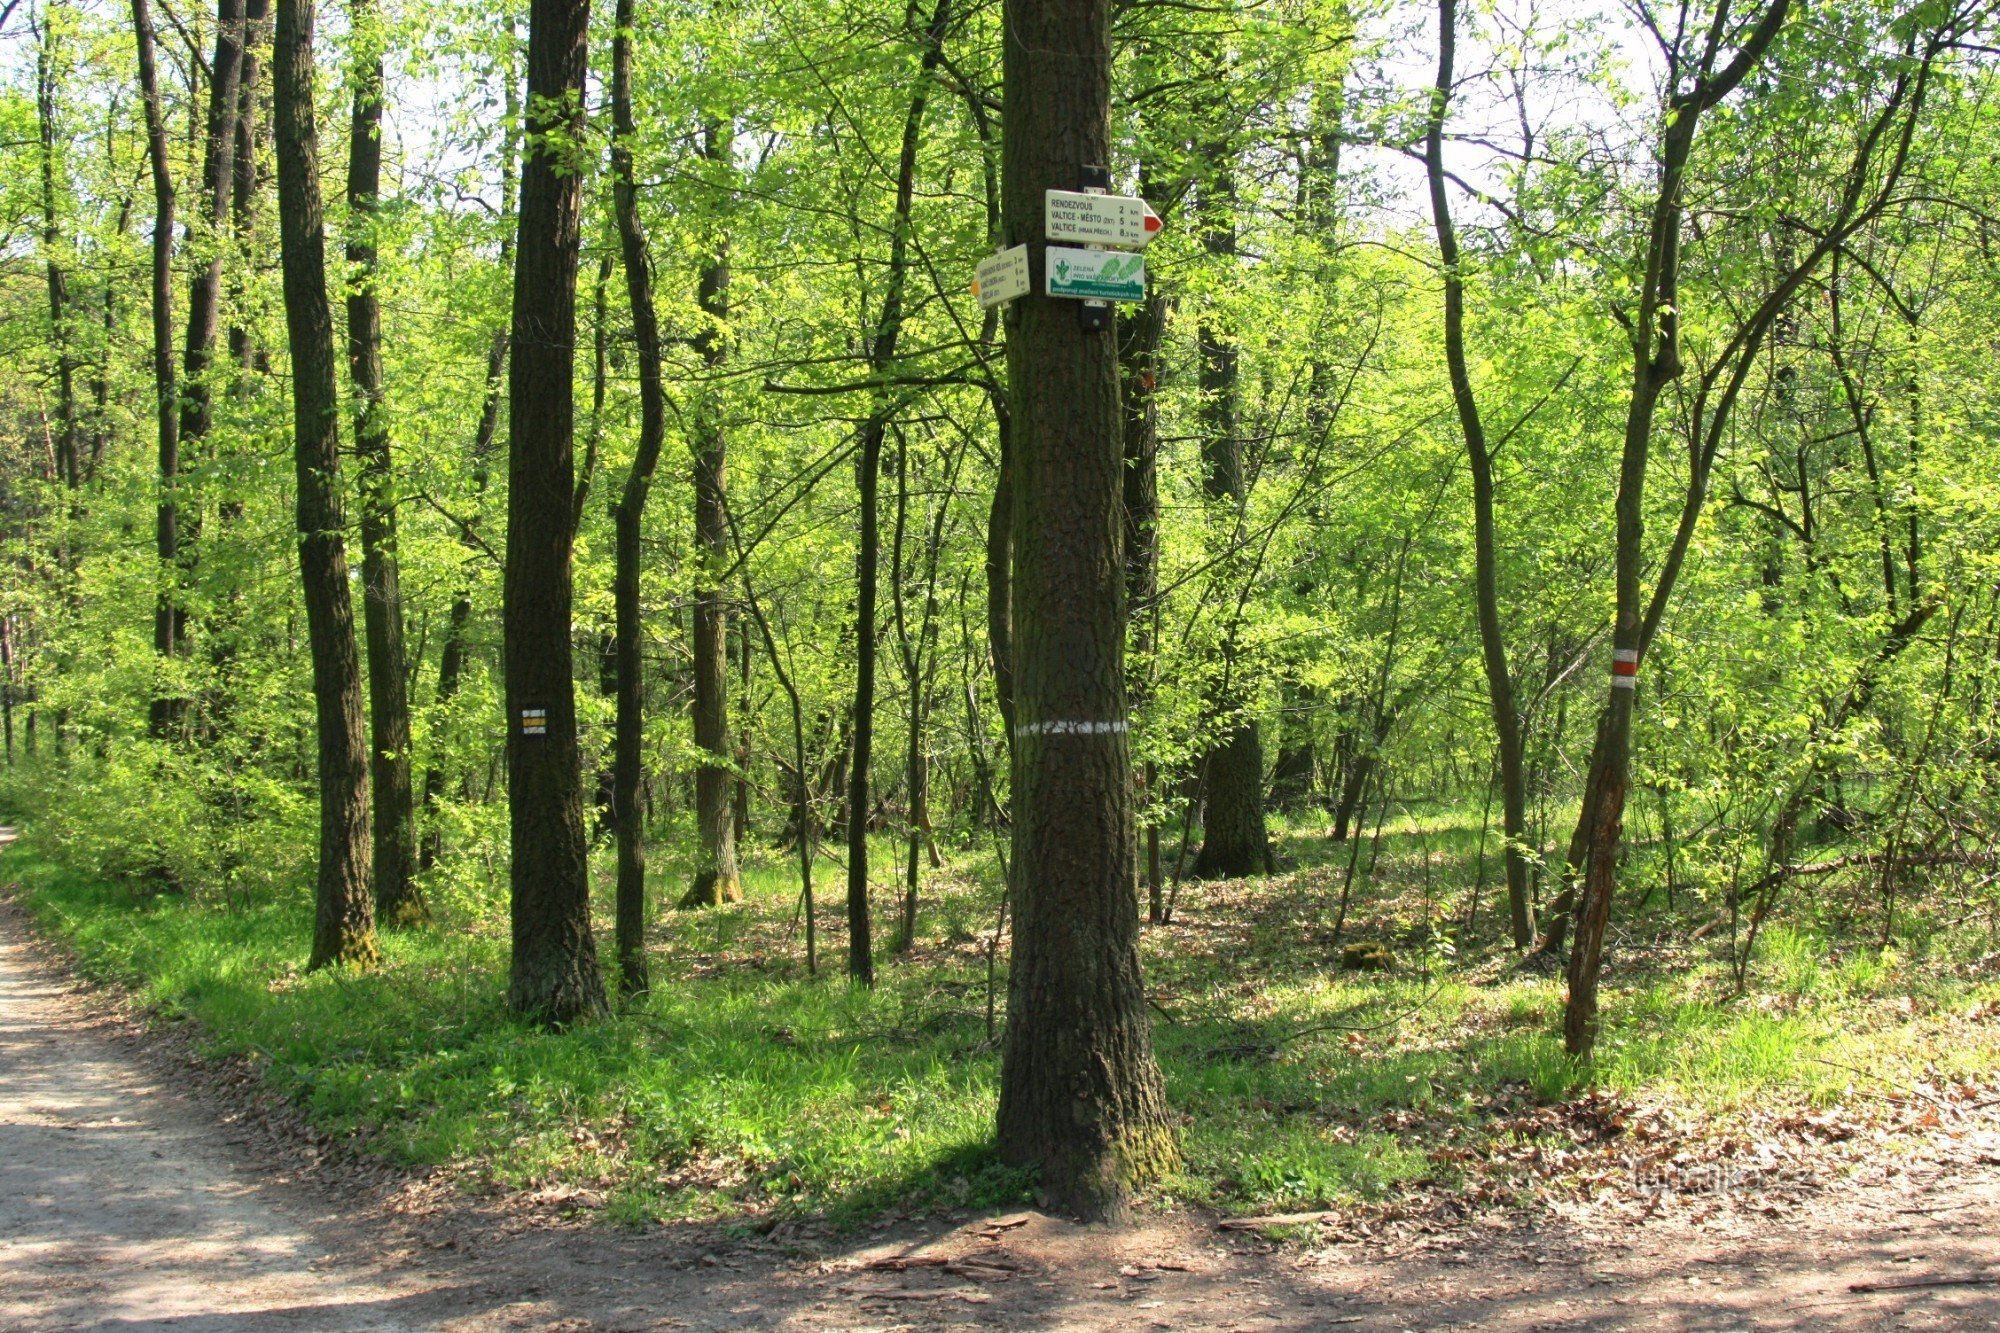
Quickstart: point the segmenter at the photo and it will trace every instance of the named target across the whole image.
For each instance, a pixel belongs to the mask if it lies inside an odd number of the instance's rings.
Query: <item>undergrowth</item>
[[[876,990],[853,988],[840,975],[840,904],[820,903],[821,974],[806,975],[793,866],[776,855],[748,870],[743,905],[655,916],[651,993],[608,1020],[555,1034],[518,1024],[505,1014],[505,914],[455,911],[435,930],[385,936],[381,970],[365,975],[303,974],[311,911],[306,889],[250,897],[163,892],[151,881],[88,878],[52,861],[29,827],[4,860],[17,894],[93,976],[119,983],[165,1019],[194,1021],[210,1054],[247,1058],[318,1127],[403,1163],[439,1166],[475,1188],[536,1193],[613,1220],[824,1218],[845,1225],[876,1214],[1012,1204],[1032,1197],[1032,1181],[996,1161],[990,1145],[999,1063],[988,1029],[988,954],[998,901],[992,868],[971,851],[928,879],[917,948],[882,960]],[[1819,1107],[1914,1080],[1991,1071],[2000,1061],[1990,936],[1970,925],[1879,945],[1802,920],[1769,931],[1741,996],[1719,943],[1693,941],[1689,908],[1626,920],[1607,978],[1607,1026],[1596,1063],[1581,1069],[1560,1048],[1561,980],[1508,973],[1498,942],[1465,924],[1470,902],[1431,886],[1472,881],[1472,828],[1387,833],[1335,939],[1342,858],[1311,865],[1312,830],[1288,839],[1306,864],[1267,881],[1182,886],[1175,923],[1142,932],[1157,1049],[1184,1132],[1185,1165],[1152,1200],[1254,1213],[1382,1200],[1416,1185],[1451,1189],[1467,1134],[1504,1136],[1520,1107],[1559,1104],[1583,1091],[1666,1102],[1722,1119],[1745,1105]],[[1379,941],[1394,963],[1384,972],[1343,970],[1342,941]],[[995,1021],[1004,1022],[1005,953],[1001,953]],[[670,859],[654,898],[673,900]]]

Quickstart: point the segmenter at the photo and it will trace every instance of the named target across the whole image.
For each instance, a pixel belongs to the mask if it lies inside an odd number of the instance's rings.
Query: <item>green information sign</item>
[[[1113,251],[1051,246],[1046,251],[1047,295],[1085,300],[1142,302],[1145,298],[1145,271],[1143,255]]]

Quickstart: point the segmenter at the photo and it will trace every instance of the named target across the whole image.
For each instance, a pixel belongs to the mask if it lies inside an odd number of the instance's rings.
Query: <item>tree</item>
[[[357,45],[347,181],[349,289],[346,300],[348,362],[355,390],[355,448],[360,470],[363,595],[368,671],[371,786],[373,794],[373,868],[378,920],[388,926],[418,925],[429,917],[415,878],[417,867],[411,729],[397,532],[394,468],[384,393],[377,229],[380,200],[384,86],[382,50],[374,0],[354,0],[351,39]]]
[[[1464,325],[1464,279],[1461,256],[1446,190],[1443,144],[1444,125],[1452,93],[1457,21],[1456,0],[1439,0],[1439,69],[1432,97],[1424,154],[1432,214],[1444,280],[1444,331],[1446,360],[1456,412],[1470,467],[1475,515],[1475,599],[1479,633],[1498,752],[1510,919],[1515,946],[1526,949],[1533,941],[1526,840],[1526,784],[1520,720],[1514,699],[1513,679],[1500,619],[1492,458],[1467,364]]]
[[[696,809],[700,854],[692,883],[680,906],[716,905],[741,899],[730,794],[726,594],[719,581],[728,559],[727,504],[727,433],[715,400],[706,402],[693,447],[695,529],[701,575],[694,599],[692,638],[694,688],[692,702],[694,741],[704,757],[696,771]],[[727,237],[722,237],[703,265],[698,280],[698,304],[705,323],[693,342],[706,368],[717,371],[728,356],[730,258]],[[728,171],[734,140],[730,123],[714,117],[702,128],[704,156],[713,170]]]
[[[1194,872],[1203,877],[1238,877],[1273,870],[1263,800],[1263,749],[1259,721],[1250,713],[1255,690],[1240,659],[1240,613],[1231,612],[1222,628],[1220,678],[1213,704],[1227,728],[1203,756],[1201,782],[1204,799],[1203,841]],[[1240,353],[1228,331],[1210,317],[1197,326],[1204,494],[1220,513],[1227,544],[1239,543],[1247,494],[1237,410]],[[1211,149],[1212,165],[1200,193],[1204,248],[1210,256],[1231,264],[1237,255],[1234,176],[1225,144]]]
[[[320,807],[315,932],[309,967],[374,964],[376,949],[368,851],[371,840],[366,739],[363,726],[360,669],[345,553],[345,519],[340,488],[336,367],[332,319],[325,274],[325,247],[314,108],[313,15],[309,0],[278,0],[273,85],[286,324],[292,365],[296,517],[313,670]]]
[[[614,591],[616,695],[612,798],[617,854],[616,922],[621,991],[629,995],[644,992],[648,984],[644,942],[645,910],[645,832],[642,799],[644,677],[640,596],[642,518],[665,435],[665,401],[658,317],[654,306],[652,263],[639,213],[631,144],[635,129],[632,104],[632,33],[636,0],[618,0],[612,75],[613,134],[611,152],[614,204],[637,356],[641,409],[638,445],[614,511],[615,541]]]
[[[518,1015],[558,1025],[601,1014],[607,1005],[589,914],[589,881],[571,649],[572,568],[575,510],[573,363],[576,326],[575,294],[580,236],[588,0],[532,0],[528,47],[527,142],[521,177],[509,374],[509,503],[504,595],[504,658],[510,815],[512,951],[509,1006]]]
[[[1171,1168],[1178,1154],[1151,1042],[1136,945],[1134,816],[1123,664],[1125,619],[1121,494],[1123,463],[1117,348],[1109,331],[1085,332],[1073,303],[1031,294],[1017,302],[1008,344],[1013,478],[1013,947],[998,1121],[1000,1154],[1011,1164],[1036,1168],[1049,1203],[1088,1218],[1121,1218],[1130,1188]],[[1042,198],[1049,188],[1075,188],[1085,165],[1103,165],[1111,156],[1109,7],[1100,0],[1008,0],[1005,6],[1003,164],[1006,239],[1039,247],[1045,240]]]
[[[153,388],[155,402],[157,474],[160,492],[156,507],[155,552],[157,563],[153,645],[161,673],[150,700],[149,717],[152,734],[164,738],[177,732],[182,708],[169,674],[172,662],[181,655],[181,614],[175,590],[179,571],[179,409],[174,362],[172,266],[176,197],[171,171],[169,131],[158,82],[155,32],[148,0],[133,0],[133,22],[138,54],[138,74],[155,204],[151,250],[151,307]]]

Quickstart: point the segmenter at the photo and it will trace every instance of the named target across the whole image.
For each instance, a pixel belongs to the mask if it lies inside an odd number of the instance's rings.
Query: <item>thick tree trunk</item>
[[[1039,1170],[1043,1196],[1055,1207],[1099,1220],[1125,1217],[1129,1189],[1172,1168],[1178,1153],[1151,1044],[1136,943],[1133,806],[1123,664],[1125,631],[1121,431],[1117,348],[1110,332],[1084,332],[1074,302],[1032,294],[1015,303],[1009,357],[1014,497],[1014,697],[1012,898],[1015,918],[998,1121],[999,1153],[1010,1164]],[[1110,160],[1109,7],[1105,0],[1007,0],[1004,11],[1004,173],[1007,240],[1041,245],[1045,190],[1076,187],[1083,167]]]
[[[1464,332],[1464,294],[1459,249],[1447,198],[1443,159],[1443,126],[1452,91],[1455,48],[1456,0],[1440,0],[1440,54],[1426,141],[1426,161],[1431,207],[1444,274],[1444,333],[1448,372],[1472,478],[1475,525],[1475,600],[1490,704],[1499,754],[1510,920],[1515,946],[1524,949],[1533,943],[1534,930],[1529,901],[1529,865],[1526,853],[1526,789],[1522,736],[1499,609],[1492,461],[1468,370]]]
[[[355,435],[360,487],[363,584],[371,737],[370,758],[373,799],[373,868],[378,922],[389,927],[420,925],[429,918],[416,881],[416,846],[411,751],[412,744],[396,524],[393,459],[384,398],[376,227],[380,201],[383,60],[375,0],[353,0],[352,25],[357,48],[347,184],[349,235],[345,251],[352,285],[346,299],[348,360],[356,397]]]
[[[645,947],[645,814],[642,801],[644,693],[641,593],[642,519],[665,435],[665,405],[660,334],[653,295],[651,257],[639,215],[631,143],[635,131],[632,102],[632,34],[636,0],[617,0],[612,73],[613,134],[611,156],[614,205],[638,362],[641,414],[638,446],[615,510],[614,630],[616,674],[616,700],[611,790],[617,861],[616,936],[621,991],[628,996],[645,992],[649,983]]]
[[[601,1014],[607,1004],[589,914],[589,882],[572,663],[572,554],[575,494],[573,376],[582,179],[573,164],[583,136],[588,0],[532,0],[528,49],[527,150],[521,182],[510,370],[509,517],[504,599],[511,849],[512,957],[508,1006],[516,1013],[553,1026]]]
[[[1264,809],[1262,736],[1258,721],[1243,714],[1254,703],[1254,691],[1239,667],[1236,617],[1233,613],[1221,646],[1225,674],[1213,704],[1217,712],[1236,719],[1203,757],[1203,842],[1194,867],[1197,877],[1234,877],[1271,872],[1272,862]],[[1209,499],[1231,516],[1227,540],[1235,542],[1246,493],[1236,413],[1239,352],[1227,332],[1204,320],[1197,332],[1204,485]],[[1237,252],[1233,174],[1221,148],[1214,174],[1203,190],[1204,245],[1210,256],[1232,261]]]
[[[731,772],[727,760],[731,748],[728,719],[728,645],[726,593],[716,580],[728,562],[728,517],[726,495],[726,431],[713,402],[699,426],[694,452],[695,531],[703,578],[693,600],[693,726],[695,745],[703,757],[696,770],[696,798],[699,856],[692,884],[679,904],[684,907],[723,904],[741,899],[731,804]],[[717,371],[726,359],[730,267],[727,239],[723,239],[699,277],[698,301],[709,322],[695,341],[706,365]],[[711,123],[706,129],[705,154],[718,170],[726,170],[734,140],[727,121]]]
[[[178,733],[184,708],[172,676],[172,663],[180,654],[180,609],[176,593],[179,571],[179,407],[174,358],[173,280],[172,263],[176,196],[171,174],[171,147],[158,83],[155,32],[148,0],[132,0],[140,87],[155,200],[151,254],[152,360],[155,399],[157,473],[160,490],[156,511],[156,554],[159,585],[155,598],[154,649],[161,668],[149,709],[149,726],[154,737],[167,738]]]
[[[309,967],[374,964],[376,948],[368,856],[370,833],[367,750],[363,724],[360,666],[345,553],[344,516],[339,480],[338,407],[333,323],[325,276],[325,250],[313,92],[313,14],[308,0],[278,0],[273,74],[284,297],[292,368],[297,499],[296,514],[313,671],[321,812],[314,940]]]

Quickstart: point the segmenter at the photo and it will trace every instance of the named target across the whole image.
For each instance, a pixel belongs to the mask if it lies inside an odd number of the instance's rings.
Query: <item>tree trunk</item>
[[[1444,122],[1452,91],[1455,48],[1456,0],[1440,0],[1440,54],[1426,141],[1426,162],[1431,206],[1444,275],[1444,333],[1448,372],[1472,478],[1475,525],[1475,598],[1490,705],[1499,754],[1510,920],[1515,947],[1525,949],[1533,943],[1534,930],[1529,901],[1529,865],[1526,853],[1526,792],[1522,734],[1499,609],[1492,461],[1468,370],[1464,332],[1464,294],[1459,249],[1447,198],[1442,149]]]
[[[614,511],[615,549],[614,592],[616,695],[611,801],[616,841],[616,937],[621,991],[628,996],[645,992],[649,984],[645,945],[645,830],[642,800],[644,693],[641,593],[642,519],[666,432],[661,342],[653,292],[651,259],[640,218],[633,171],[632,38],[636,0],[617,0],[612,76],[613,134],[611,153],[614,205],[637,354],[641,412],[638,447]]]
[[[685,908],[734,902],[741,898],[730,796],[726,593],[717,581],[728,560],[728,520],[726,494],[726,431],[713,402],[698,429],[694,455],[695,533],[702,578],[693,605],[693,726],[695,746],[702,756],[695,775],[699,856],[693,881],[679,905]],[[727,357],[726,327],[730,270],[727,238],[721,240],[699,278],[698,301],[708,321],[695,343],[707,366],[717,371]],[[732,127],[726,120],[706,126],[705,153],[716,171],[727,170],[733,143]]]
[[[350,215],[346,257],[352,285],[346,299],[348,361],[356,397],[355,444],[360,483],[363,584],[371,738],[370,759],[373,800],[373,864],[377,920],[386,927],[421,925],[429,916],[417,884],[410,717],[397,540],[392,452],[384,399],[376,226],[380,202],[381,136],[384,91],[382,37],[375,0],[353,0],[351,21],[356,52],[347,188]]]
[[[1232,614],[1221,647],[1224,677],[1213,705],[1217,713],[1234,720],[1203,758],[1204,811],[1203,842],[1194,867],[1196,877],[1234,877],[1272,871],[1263,800],[1263,755],[1259,723],[1245,712],[1254,702],[1254,692],[1237,666],[1237,615]],[[1229,334],[1204,320],[1197,331],[1204,484],[1207,496],[1230,514],[1228,541],[1235,542],[1246,494],[1236,413],[1239,354]],[[1233,260],[1237,252],[1233,177],[1223,149],[1216,150],[1220,161],[1202,196],[1205,250],[1219,259]],[[1233,568],[1237,562],[1225,560],[1223,569]]]
[[[284,297],[292,367],[297,500],[296,511],[315,695],[320,811],[315,935],[309,967],[374,964],[376,948],[368,856],[370,829],[367,748],[363,725],[360,666],[348,579],[339,468],[336,362],[332,317],[325,275],[325,247],[314,108],[311,0],[278,0],[273,76]]]
[[[175,593],[179,568],[179,409],[174,352],[172,265],[176,197],[171,175],[169,135],[157,77],[155,33],[148,0],[133,0],[132,9],[138,53],[139,78],[155,204],[151,257],[152,355],[156,418],[157,473],[160,489],[156,512],[156,552],[159,589],[155,597],[154,648],[161,669],[149,710],[149,728],[155,737],[165,739],[178,733],[184,706],[172,676],[172,664],[180,655],[180,609]]]
[[[1099,1220],[1125,1217],[1130,1188],[1170,1169],[1179,1157],[1151,1044],[1136,943],[1133,806],[1123,664],[1125,621],[1121,499],[1122,459],[1117,347],[1109,332],[1085,333],[1071,301],[1031,294],[1015,303],[1009,356],[1014,512],[1013,652],[1014,696],[1012,899],[1015,917],[998,1117],[999,1153],[1008,1164],[1039,1170],[1042,1193],[1051,1206]],[[1076,187],[1085,166],[1110,160],[1109,11],[1105,0],[1005,0],[1003,165],[1007,240],[1042,245],[1045,190]]]
[[[233,233],[239,246],[249,245],[255,230],[258,186],[257,147],[257,114],[260,106],[261,52],[270,37],[268,30],[269,0],[246,0],[244,7],[244,33],[238,83],[238,104],[233,141],[231,204]],[[232,360],[241,370],[268,369],[266,353],[255,345],[238,309],[238,319],[230,328],[228,341]]]
[[[1156,598],[1158,582],[1158,383],[1167,310],[1165,300],[1151,287],[1150,276],[1146,301],[1123,309],[1119,323],[1123,435],[1122,495],[1124,522],[1126,602],[1133,650],[1140,660],[1128,674],[1129,707],[1135,715],[1144,709],[1150,690],[1153,654],[1156,649]],[[1158,821],[1147,820],[1143,877],[1149,922],[1162,925],[1166,916]],[[1141,772],[1140,790],[1149,800],[1159,800],[1157,765],[1149,760]],[[1139,179],[1141,196],[1154,200],[1149,172],[1142,163]]]
[[[191,286],[180,395],[180,441],[189,448],[206,437],[213,423],[212,394],[208,377],[219,335],[222,279],[235,173],[236,131],[245,26],[244,0],[217,0],[217,25],[211,71],[203,162],[202,231],[197,231],[195,219],[189,218],[186,244],[199,260]]]
[[[521,182],[510,367],[509,523],[504,586],[504,646],[510,800],[512,939],[509,1006],[514,1013],[554,1026],[603,1013],[607,1004],[589,915],[589,883],[572,664],[572,554],[575,493],[573,376],[582,178],[573,165],[585,128],[583,111],[589,0],[532,0],[528,49],[527,150]]]
[[[869,416],[863,424],[858,458],[859,534],[857,573],[856,684],[853,710],[853,750],[849,772],[847,897],[850,977],[863,984],[873,985],[872,935],[868,899],[868,815],[877,652],[876,614],[879,555],[879,480],[881,453],[893,404],[879,389]],[[904,317],[903,300],[917,156],[926,105],[950,13],[950,0],[938,0],[926,34],[918,79],[906,115],[899,159],[888,271],[878,317],[869,345],[870,374],[880,379],[893,368]]]
[[[55,39],[47,14],[40,20],[36,56],[36,79],[43,252],[57,395],[56,481],[73,492],[81,487],[83,475],[75,385],[76,361],[71,346],[71,299],[67,273],[61,262],[62,240],[56,184],[58,149],[55,73],[51,47]]]

